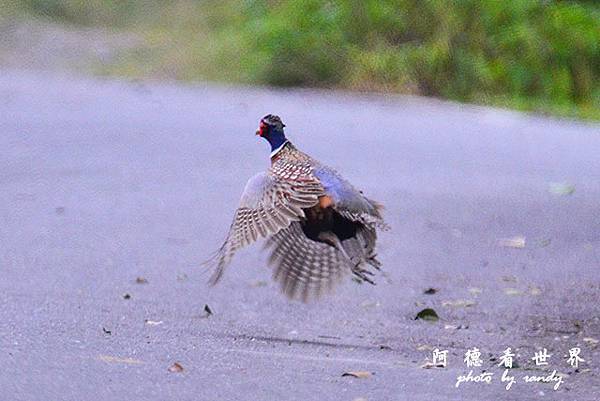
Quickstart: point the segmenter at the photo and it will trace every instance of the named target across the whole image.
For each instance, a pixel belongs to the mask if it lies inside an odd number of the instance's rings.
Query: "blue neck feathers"
[[[274,151],[280,148],[287,140],[283,131],[284,130],[271,130],[266,138],[270,144],[271,146],[271,151]]]

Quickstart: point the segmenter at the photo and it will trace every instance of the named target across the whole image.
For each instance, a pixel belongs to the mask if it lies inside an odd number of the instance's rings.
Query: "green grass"
[[[171,2],[122,0],[26,0],[20,4],[28,13],[68,24],[109,27],[113,29],[138,32],[145,38],[146,45],[126,53],[114,63],[97,67],[97,71],[107,74],[185,80],[211,80],[280,86],[320,87],[426,95],[466,102],[495,105],[562,116],[600,120],[600,3],[593,1],[521,0],[501,1],[370,0],[320,1],[231,0],[215,1],[176,0]]]

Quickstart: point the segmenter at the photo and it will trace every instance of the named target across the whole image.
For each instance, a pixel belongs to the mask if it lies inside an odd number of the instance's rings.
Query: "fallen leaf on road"
[[[101,355],[97,358],[101,361],[108,363],[121,363],[125,364],[136,365],[143,364],[143,361],[137,359],[129,358],[124,358],[106,355]]]
[[[470,307],[477,304],[476,303],[476,302],[472,300],[458,299],[460,300],[453,300],[443,301],[442,304],[443,306],[452,307]]]
[[[135,282],[137,283],[135,284],[148,284],[148,280],[146,278],[139,276],[141,277],[137,277]]]
[[[424,294],[428,295],[432,295],[436,293],[437,291],[437,289],[433,288],[429,288],[424,291]]]
[[[183,367],[180,363],[176,362],[175,361],[168,369],[168,371],[174,373],[179,373],[183,372],[184,368]]]
[[[448,330],[454,330],[467,329],[470,327],[467,325],[457,325],[447,324],[443,327]]]
[[[106,334],[111,335],[112,333],[112,331],[107,329],[104,327],[102,327],[103,333]]]
[[[213,315],[213,312],[207,303],[206,305],[205,303],[204,310],[206,314],[206,317]]]
[[[435,310],[434,310],[430,308],[426,308],[417,313],[415,320],[420,319],[422,320],[434,322],[439,320],[439,317]]]
[[[444,368],[444,365],[441,363],[434,363],[430,361],[426,361],[423,365],[419,366],[424,369],[439,368]]]
[[[575,188],[574,186],[567,183],[561,182],[550,182],[548,188],[549,192],[559,196],[571,195],[575,192]]]
[[[373,374],[372,372],[366,371],[350,371],[342,374],[342,377],[347,377],[364,378],[368,378],[372,376]]]
[[[155,326],[163,324],[163,321],[155,321],[146,319],[145,322],[148,325]]]
[[[482,293],[482,289],[481,288],[477,288],[473,287],[468,289],[469,292],[474,295],[477,295]]]
[[[129,293],[125,293],[123,296],[123,299],[127,300],[131,299],[131,295]]]
[[[498,245],[502,247],[517,248],[525,248],[526,240],[524,236],[514,236],[516,237],[508,238],[502,238],[498,240]]]

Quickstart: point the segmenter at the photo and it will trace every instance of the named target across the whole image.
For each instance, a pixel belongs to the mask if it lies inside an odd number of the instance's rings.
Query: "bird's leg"
[[[332,232],[330,231],[323,231],[318,234],[318,239],[323,242],[328,244],[339,250],[345,254],[345,252],[338,237]]]
[[[323,231],[318,234],[318,239],[332,246],[342,253],[344,257],[356,266],[358,266],[347,253],[337,235],[331,231]]]
[[[353,265],[351,268],[353,274],[361,280],[369,283],[375,286],[375,282],[367,276],[374,276],[374,273],[366,269],[361,268],[360,265],[361,261],[360,260],[357,262],[351,258],[349,256],[343,247],[341,242],[337,236],[333,232],[329,231],[319,232],[318,239],[334,247],[340,251]]]
[[[367,278],[367,274],[372,276],[374,274],[373,273],[367,270],[363,269],[353,269],[352,273],[360,279],[360,280],[365,281],[375,286],[375,282],[368,277]]]

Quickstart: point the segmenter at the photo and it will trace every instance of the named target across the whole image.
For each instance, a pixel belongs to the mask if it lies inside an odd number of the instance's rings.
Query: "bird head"
[[[284,129],[285,125],[281,120],[279,116],[268,114],[261,119],[259,123],[259,127],[256,132],[256,135],[260,136],[267,140],[271,144],[272,150],[276,150],[286,142],[286,138],[284,133]]]
[[[280,132],[283,133],[285,125],[281,120],[279,116],[270,114],[264,116],[260,121],[258,131],[256,131],[256,135],[260,136],[266,139],[272,134],[276,132]]]

